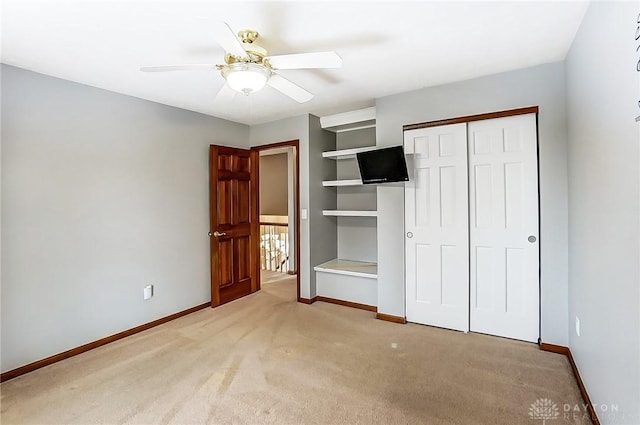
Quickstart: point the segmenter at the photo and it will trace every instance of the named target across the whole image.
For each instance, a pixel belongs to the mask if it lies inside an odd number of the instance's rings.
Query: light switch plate
[[[147,300],[152,298],[153,294],[153,285],[146,285],[144,288],[144,300]]]

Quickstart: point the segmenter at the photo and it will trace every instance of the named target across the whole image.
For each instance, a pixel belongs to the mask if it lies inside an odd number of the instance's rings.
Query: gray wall
[[[250,140],[251,146],[256,146],[292,140],[299,140],[300,194],[300,208],[309,210],[309,119],[307,114],[268,123],[251,126],[250,131]],[[300,223],[300,257],[299,261],[300,285],[300,296],[307,299],[311,297],[311,280],[312,267],[310,267],[310,222],[301,218]]]
[[[638,44],[634,39],[640,8],[639,2],[592,2],[587,12],[566,60],[568,126],[569,202],[569,344],[593,404],[618,405],[619,412],[607,413],[597,409],[602,424],[640,424],[640,222],[640,171],[640,124],[633,119],[639,115],[640,75],[636,70]],[[574,330],[575,316],[581,319],[581,337]]]
[[[249,130],[247,126],[2,65],[2,275],[1,292],[2,372],[205,302],[210,301],[209,251],[208,144],[249,146]],[[143,286],[150,283],[155,284],[155,295],[150,301],[143,301]]]
[[[336,134],[322,129],[319,118],[309,114],[309,185],[310,201],[309,205],[310,233],[311,246],[310,251],[311,269],[318,264],[337,258],[337,231],[336,218],[322,215],[322,209],[337,209],[337,202],[335,192],[330,188],[322,186],[322,180],[336,180],[336,161],[322,158],[322,152],[336,150]],[[316,295],[315,273],[313,273],[310,280],[312,297]]]
[[[542,338],[544,342],[564,345],[568,344],[567,309],[568,296],[567,271],[567,218],[566,127],[564,73],[563,62],[544,65],[386,97],[377,100],[377,144],[382,146],[402,144],[402,125],[536,105],[540,106],[539,127],[541,256]],[[378,312],[404,317],[404,185],[379,185],[377,198],[378,208]]]
[[[288,165],[286,152],[281,154],[265,155],[260,155],[260,215],[281,215],[286,216],[288,212]]]
[[[359,261],[377,262],[377,222],[375,217],[342,217],[337,219],[337,234],[338,258]],[[337,194],[337,208],[344,210],[376,210],[377,206],[376,199],[376,185],[365,185],[363,186],[354,186],[338,187],[333,189]],[[336,149],[347,149],[361,147],[375,146],[376,128],[366,128],[357,130],[338,132],[336,136]],[[356,158],[337,161],[337,179],[359,179],[360,175]]]

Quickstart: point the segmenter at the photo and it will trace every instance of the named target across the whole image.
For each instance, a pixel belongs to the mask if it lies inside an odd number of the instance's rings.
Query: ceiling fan
[[[150,72],[217,69],[226,81],[226,83],[215,98],[219,99],[232,97],[237,92],[247,95],[258,91],[268,85],[300,103],[307,102],[313,98],[313,94],[280,75],[275,71],[282,70],[322,68],[339,68],[342,64],[342,60],[338,54],[333,51],[270,56],[267,50],[255,43],[259,36],[258,32],[253,30],[243,30],[238,32],[238,38],[227,24],[222,22],[214,27],[214,34],[215,38],[225,51],[224,64],[193,64],[141,67],[141,71]]]

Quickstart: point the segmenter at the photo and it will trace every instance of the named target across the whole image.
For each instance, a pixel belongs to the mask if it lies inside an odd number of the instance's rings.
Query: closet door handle
[[[534,243],[538,240],[537,239],[534,235],[530,235],[528,238],[528,242],[533,243]]]
[[[214,231],[213,235],[216,237],[226,236],[228,234],[224,232],[222,232]]]
[[[413,237],[413,233],[411,232],[407,232],[407,235],[406,233],[407,238],[411,238]]]

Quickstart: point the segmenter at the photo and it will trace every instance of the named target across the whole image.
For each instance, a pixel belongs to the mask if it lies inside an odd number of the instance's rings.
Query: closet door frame
[[[483,114],[472,115],[447,119],[411,124],[403,125],[403,131],[447,125],[453,124],[466,123],[504,117],[508,117],[518,115],[530,114],[533,113],[538,114],[539,110],[538,105],[516,109],[492,112]]]

